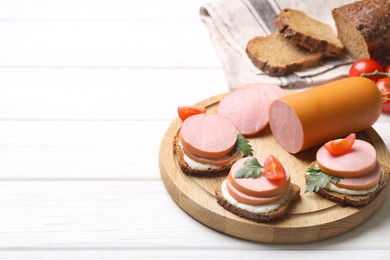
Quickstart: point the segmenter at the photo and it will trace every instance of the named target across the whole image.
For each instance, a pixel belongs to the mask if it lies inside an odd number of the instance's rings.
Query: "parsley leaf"
[[[314,165],[309,168],[307,172],[306,179],[306,186],[305,193],[313,191],[318,192],[321,188],[325,188],[332,179],[333,182],[337,182],[341,180],[339,177],[331,176],[321,171],[321,169],[316,165]]]
[[[257,178],[264,172],[264,168],[263,167],[258,161],[255,157],[253,157],[246,160],[243,167],[237,171],[236,172],[234,177],[237,178]]]
[[[231,155],[235,153],[237,153],[241,154],[245,156],[253,156],[253,150],[249,142],[243,135],[239,134],[237,136],[237,141],[234,148],[232,150],[229,154]]]

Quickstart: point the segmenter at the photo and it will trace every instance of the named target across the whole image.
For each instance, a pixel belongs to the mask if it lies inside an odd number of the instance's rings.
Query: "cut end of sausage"
[[[280,100],[276,100],[271,103],[269,114],[269,124],[272,132],[280,146],[288,152],[293,154],[297,153],[302,150],[304,139],[304,135],[302,125],[299,119],[294,110],[291,106],[284,102]]]

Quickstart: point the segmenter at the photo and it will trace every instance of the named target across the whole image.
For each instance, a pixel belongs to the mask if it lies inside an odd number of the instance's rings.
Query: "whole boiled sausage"
[[[361,131],[370,127],[379,117],[381,113],[382,101],[381,93],[374,82],[369,79],[362,77],[351,77],[345,79],[339,80],[307,90],[283,97],[272,102],[269,112],[269,121],[270,127],[278,143],[287,151],[294,154],[330,140],[344,137],[353,132]]]

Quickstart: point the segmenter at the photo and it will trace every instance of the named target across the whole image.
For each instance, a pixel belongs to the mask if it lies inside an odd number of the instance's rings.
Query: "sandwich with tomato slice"
[[[183,121],[179,131],[175,137],[173,143],[175,152],[177,156],[179,166],[183,172],[190,175],[203,176],[213,176],[227,173],[234,162],[246,156],[251,155],[253,151],[248,140],[243,137],[238,131],[233,123],[221,115],[215,114],[207,114],[205,110],[200,109],[193,107],[182,108],[179,108],[179,116]]]
[[[348,206],[360,208],[365,206],[375,199],[385,186],[388,179],[389,169],[381,165],[378,160],[375,148],[367,141],[356,139],[356,134],[352,133],[345,138],[338,139],[327,142],[316,152],[316,161],[311,164],[306,173],[306,187],[305,192],[314,192],[325,198],[335,202],[343,206]]]
[[[284,217],[292,205],[300,196],[300,187],[291,183],[289,170],[275,157],[270,155],[266,157],[250,156],[239,160],[233,164],[227,178],[216,188],[216,198],[219,205],[236,215],[256,222],[268,223]]]

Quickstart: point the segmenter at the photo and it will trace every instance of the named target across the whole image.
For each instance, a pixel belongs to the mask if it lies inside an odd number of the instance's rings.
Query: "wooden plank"
[[[22,252],[25,250],[54,252],[64,250],[74,252],[82,250],[91,250],[97,252],[101,250],[119,251],[124,250],[170,250],[174,251],[193,250],[225,250],[229,251],[236,250],[331,250],[339,251],[350,250],[382,250],[389,251],[388,242],[390,238],[390,228],[388,215],[390,214],[390,199],[386,200],[382,208],[361,226],[339,237],[315,243],[296,245],[274,245],[259,243],[253,243],[243,240],[236,239],[210,229],[196,221],[179,208],[170,198],[161,182],[134,181],[130,182],[88,181],[0,181],[0,207],[3,211],[0,215],[0,251]]]
[[[139,68],[148,67],[152,68],[171,67],[189,68],[187,67],[220,68],[220,63],[212,46],[205,26],[199,21],[179,22],[173,21],[99,21],[59,20],[49,21],[43,20],[23,21],[1,20],[0,34],[3,39],[0,44],[0,67],[80,67],[105,68],[109,67],[120,68],[134,67]]]
[[[7,180],[26,179],[33,180],[39,179],[60,180],[146,180],[160,180],[160,173],[158,169],[158,156],[161,140],[170,123],[166,121],[114,121],[106,122],[92,121],[88,122],[80,121],[0,121],[0,156],[2,162],[0,166],[0,180]]]
[[[75,68],[63,69],[9,69],[0,69],[1,76],[0,81],[1,88],[0,103],[0,120],[22,120],[71,119],[106,120],[173,120],[177,115],[177,106],[194,104],[211,96],[226,92],[227,88],[222,69],[98,69],[79,69]]]
[[[326,260],[331,259],[337,256],[337,259],[387,259],[390,255],[389,250],[372,251],[370,250],[337,250],[318,250],[314,249],[303,252],[299,251],[279,251],[275,248],[268,250],[249,250],[227,249],[223,250],[217,249],[200,250],[183,248],[174,250],[170,249],[159,249],[153,250],[125,250],[121,249],[117,250],[101,250],[67,251],[63,250],[45,251],[32,251],[24,250],[20,252],[0,252],[0,257],[3,259],[15,260],[13,259],[59,259],[59,257],[66,259],[81,259],[86,260],[91,259],[95,260],[106,259],[126,260],[131,259],[183,259],[184,254],[186,259],[190,260],[201,259],[209,259],[211,255],[213,259],[218,259],[233,260],[243,258],[258,258],[277,259],[281,257],[288,259],[295,259],[302,260],[302,253],[319,260]]]
[[[12,1],[0,1],[0,19],[3,20],[17,19],[22,20],[169,20],[179,20],[183,21],[194,20],[199,20],[199,15],[198,11],[200,6],[209,2],[208,0],[194,0],[190,1],[168,0],[162,2],[158,0],[141,1],[115,0],[85,0],[81,1],[75,0],[60,1],[40,0],[32,2],[21,0],[16,0]]]

